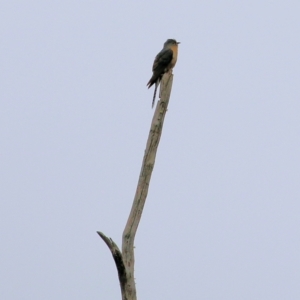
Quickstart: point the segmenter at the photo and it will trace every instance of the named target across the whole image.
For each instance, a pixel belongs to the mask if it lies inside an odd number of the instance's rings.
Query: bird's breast
[[[170,69],[174,67],[177,61],[178,51],[178,47],[179,46],[175,45],[171,47],[171,49],[173,53],[172,59],[170,64],[169,69]]]

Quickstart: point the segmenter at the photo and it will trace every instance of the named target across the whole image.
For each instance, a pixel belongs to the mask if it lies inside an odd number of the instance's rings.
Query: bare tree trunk
[[[172,87],[173,78],[172,71],[164,75],[161,82],[160,97],[160,101],[158,101],[152,121],[144,156],[135,196],[134,199],[127,223],[123,232],[122,245],[122,253],[112,239],[108,238],[101,232],[97,232],[109,248],[113,257],[117,268],[121,290],[122,300],[137,300],[134,276],[134,240],[141,217],[146,199],[150,182],[152,172],[154,167],[156,154],[162,131],[165,115],[166,114]]]

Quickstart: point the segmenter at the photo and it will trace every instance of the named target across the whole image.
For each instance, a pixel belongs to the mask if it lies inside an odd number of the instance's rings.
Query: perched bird
[[[174,39],[168,39],[164,44],[163,49],[159,52],[155,58],[152,69],[153,73],[153,74],[148,83],[147,84],[148,88],[150,88],[154,83],[155,85],[154,96],[153,95],[152,108],[153,108],[155,100],[157,89],[158,86],[163,76],[163,74],[167,72],[175,66],[177,60],[178,48],[178,44],[181,42],[178,42]]]

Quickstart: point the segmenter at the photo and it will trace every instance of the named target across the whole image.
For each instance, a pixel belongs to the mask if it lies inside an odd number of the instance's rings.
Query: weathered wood
[[[98,234],[103,240],[106,244],[110,250],[111,252],[117,268],[122,297],[122,300],[127,300],[125,291],[126,283],[127,281],[126,268],[124,264],[122,254],[118,247],[111,238],[109,238],[99,231],[97,231]]]
[[[173,79],[172,70],[164,75],[161,82],[160,95],[160,99],[157,104],[155,112],[153,117],[145,151],[140,174],[134,199],[127,223],[123,232],[122,243],[122,253],[111,239],[107,238],[103,233],[99,232],[98,233],[110,249],[116,264],[118,272],[122,296],[122,300],[136,300],[136,290],[134,278],[134,240],[141,217],[148,192],[151,177],[155,162],[156,155],[163,127],[164,120],[168,105],[172,86]]]

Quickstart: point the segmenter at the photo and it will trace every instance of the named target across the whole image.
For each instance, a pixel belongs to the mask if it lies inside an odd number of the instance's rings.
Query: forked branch
[[[122,296],[122,300],[136,300],[136,291],[134,277],[134,240],[141,217],[148,192],[148,190],[152,173],[154,167],[156,154],[162,132],[164,120],[168,105],[171,92],[173,77],[172,72],[164,74],[161,82],[160,95],[160,101],[158,101],[155,112],[153,117],[145,151],[138,183],[134,199],[127,223],[123,232],[122,247],[122,254],[112,239],[108,238],[102,232],[97,232],[107,245],[111,252],[115,261],[118,272]]]

